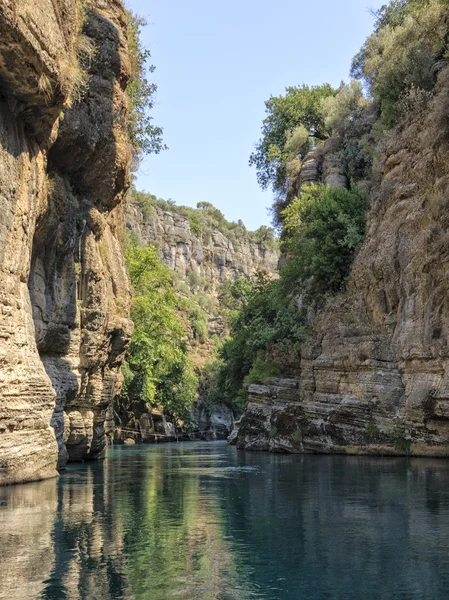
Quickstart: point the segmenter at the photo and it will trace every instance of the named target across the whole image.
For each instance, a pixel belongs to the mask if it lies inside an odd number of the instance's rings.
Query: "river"
[[[173,598],[196,600],[296,599],[387,600],[433,600],[449,598],[449,461],[437,460],[323,456],[292,456],[242,452],[223,443],[186,443],[149,446],[116,447],[109,450],[105,462],[70,466],[60,479],[0,489],[0,598],[11,600],[132,600],[163,600]]]

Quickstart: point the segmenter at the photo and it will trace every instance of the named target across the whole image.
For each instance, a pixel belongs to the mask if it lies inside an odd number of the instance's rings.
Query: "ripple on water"
[[[446,600],[449,583],[449,462],[353,457],[280,456],[240,452],[224,444],[192,443],[114,448],[103,463],[71,466],[59,480],[0,489],[0,598],[58,600],[165,600],[176,597],[197,600],[296,600],[302,598],[320,600],[340,598],[346,600]]]

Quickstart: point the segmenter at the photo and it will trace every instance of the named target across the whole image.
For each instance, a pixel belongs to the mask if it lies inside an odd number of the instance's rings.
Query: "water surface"
[[[190,443],[153,446],[115,447],[103,463],[72,466],[57,480],[0,489],[0,597],[16,600],[164,600],[175,598],[194,600],[299,599],[384,600],[436,600],[449,598],[449,462],[441,460],[308,456],[289,456],[241,452],[222,443]]]

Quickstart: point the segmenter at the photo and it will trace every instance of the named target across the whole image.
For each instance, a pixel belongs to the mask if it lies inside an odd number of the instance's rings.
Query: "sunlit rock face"
[[[295,398],[271,381],[264,390],[249,389],[249,406],[240,426],[236,439],[238,447],[296,452],[385,453],[444,456],[449,454],[449,334],[448,273],[449,249],[448,240],[449,156],[447,114],[449,107],[449,72],[447,68],[440,72],[435,94],[426,111],[409,120],[386,144],[381,159],[381,179],[374,187],[365,241],[354,262],[348,293],[333,300],[315,320],[309,341],[302,348],[301,362],[297,365]],[[323,181],[323,171],[317,167],[318,158],[314,155],[304,162],[307,172],[298,182]]]
[[[74,69],[79,68],[76,53],[81,18],[77,1],[69,0],[37,2],[0,0],[0,247],[0,484],[54,477],[68,459],[97,458],[104,450],[104,417],[107,406],[120,387],[120,366],[131,332],[129,316],[130,292],[118,238],[121,223],[120,202],[128,185],[129,153],[122,115],[126,109],[125,89],[129,72],[125,14],[121,2],[93,2],[84,29],[96,50],[89,68],[89,92],[79,101],[80,91],[74,90]]]
[[[272,277],[277,276],[279,253],[277,249],[268,247],[244,237],[233,241],[217,228],[208,233],[198,234],[193,231],[188,218],[173,211],[163,209],[157,206],[152,207],[152,214],[148,216],[144,214],[137,204],[131,203],[127,206],[126,215],[127,228],[145,244],[154,244],[159,248],[162,261],[184,281],[188,282],[190,273],[197,274],[200,282],[198,287],[217,302],[220,292],[220,284],[229,281],[234,281],[240,277],[250,277],[262,271]],[[209,335],[222,335],[226,326],[223,316],[210,313],[208,317],[208,325]]]

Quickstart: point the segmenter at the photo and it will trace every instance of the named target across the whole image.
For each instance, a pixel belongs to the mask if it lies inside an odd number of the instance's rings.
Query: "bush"
[[[400,419],[396,419],[393,424],[392,428],[387,434],[390,440],[394,444],[395,450],[399,453],[408,455],[410,451],[410,446],[411,444],[408,431],[406,426],[404,422]]]
[[[355,252],[363,240],[367,208],[367,201],[365,196],[357,190],[350,191],[321,184],[308,186],[304,188],[300,197],[295,199],[284,211],[284,228],[281,239],[289,258],[281,270],[281,283],[284,293],[301,293],[308,303],[317,307],[321,305],[327,295],[341,291],[344,287],[352,264]]]
[[[189,320],[192,330],[194,337],[202,344],[207,338],[208,334],[208,330],[207,326],[208,322],[207,316],[202,309],[194,304],[191,303],[189,313]]]
[[[192,233],[197,236],[200,237],[202,233],[202,223],[200,217],[196,214],[192,212],[188,216],[190,228]]]
[[[369,37],[353,61],[351,72],[352,76],[363,79],[379,110],[383,124],[388,128],[394,127],[399,122],[400,116],[399,105],[401,98],[413,88],[428,91],[432,89],[435,82],[433,63],[442,58],[447,58],[447,19],[449,15],[449,7],[447,2],[440,0],[411,0],[407,2],[397,0],[381,8],[378,12],[375,32]]]
[[[201,277],[196,271],[192,270],[188,272],[187,277],[187,281],[190,288],[192,292],[196,292],[201,286],[202,282],[202,278]]]
[[[244,384],[262,384],[279,375],[280,371],[279,366],[270,361],[265,360],[263,356],[263,352],[259,352],[256,359],[251,368],[248,374],[244,379]]]

